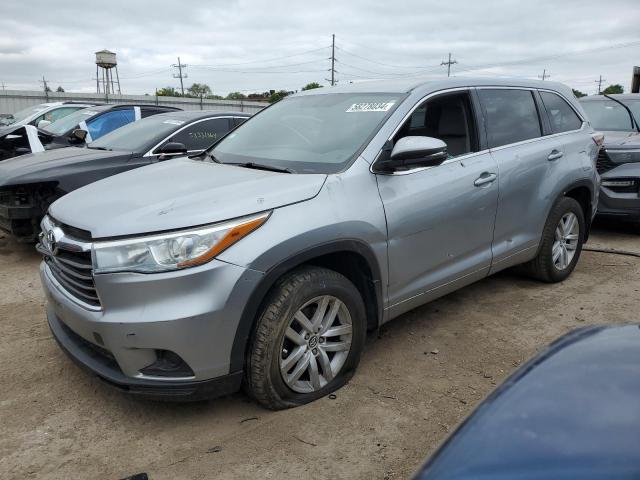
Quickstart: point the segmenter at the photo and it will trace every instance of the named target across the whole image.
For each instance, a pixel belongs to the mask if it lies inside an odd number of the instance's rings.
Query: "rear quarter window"
[[[478,93],[486,113],[486,124],[489,146],[493,148],[539,137],[542,135],[541,123],[532,91],[516,89],[479,89]]]
[[[550,121],[552,129],[554,133],[559,133],[581,129],[582,124],[582,120],[568,103],[561,97],[555,93],[542,91],[539,92],[542,99]]]

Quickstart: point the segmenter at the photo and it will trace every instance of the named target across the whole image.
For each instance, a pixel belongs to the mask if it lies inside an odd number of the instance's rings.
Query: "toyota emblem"
[[[49,230],[46,235],[47,246],[50,251],[55,255],[57,252],[56,240],[54,231],[53,230]]]

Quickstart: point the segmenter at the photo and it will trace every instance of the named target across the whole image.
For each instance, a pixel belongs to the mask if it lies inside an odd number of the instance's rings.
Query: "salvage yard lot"
[[[94,478],[117,479],[145,471],[151,480],[181,478],[310,478],[406,478],[494,386],[543,346],[569,330],[589,324],[639,322],[635,312],[640,311],[640,258],[585,251],[573,275],[561,285],[539,284],[506,271],[415,310],[382,327],[379,337],[371,333],[355,378],[335,396],[293,410],[273,412],[262,409],[242,394],[209,402],[178,405],[146,402],[126,397],[79,370],[57,347],[44,320],[44,299],[37,274],[39,258],[31,246],[0,237],[0,363],[3,369],[0,390],[0,478]],[[594,231],[588,246],[640,251],[640,237],[618,225],[602,225]]]

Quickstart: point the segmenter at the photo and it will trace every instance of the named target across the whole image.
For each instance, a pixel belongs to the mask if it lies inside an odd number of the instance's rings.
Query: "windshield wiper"
[[[630,108],[625,104],[619,100],[615,98],[614,98],[607,94],[603,94],[605,97],[621,105],[627,112],[631,120],[631,125],[633,129],[635,123],[635,128],[637,132],[640,132],[640,126],[634,116]]]
[[[222,162],[213,155],[213,153],[209,152],[208,151],[206,155],[215,163],[221,164]]]
[[[87,148],[92,149],[108,151],[109,151],[113,150],[106,147],[105,147],[87,146]]]
[[[247,168],[277,172],[282,173],[288,173],[292,174],[296,172],[288,168],[281,167],[277,167],[253,162],[247,162],[245,163],[224,163],[227,165],[232,165]]]

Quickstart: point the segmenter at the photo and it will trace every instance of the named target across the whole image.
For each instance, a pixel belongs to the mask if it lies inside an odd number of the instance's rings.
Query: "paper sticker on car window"
[[[351,105],[346,111],[347,113],[358,112],[385,112],[389,110],[393,106],[395,102],[365,102],[361,103],[356,103]]]
[[[82,114],[87,115],[95,115],[99,113],[98,111],[81,111]]]
[[[184,121],[168,119],[163,122],[165,124],[178,125],[176,126],[182,125],[186,122]]]

